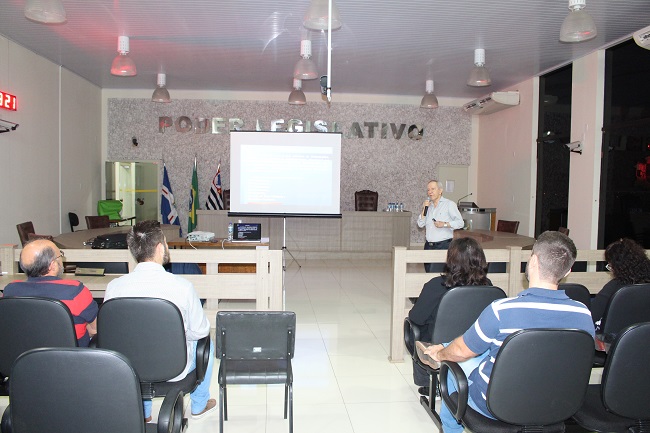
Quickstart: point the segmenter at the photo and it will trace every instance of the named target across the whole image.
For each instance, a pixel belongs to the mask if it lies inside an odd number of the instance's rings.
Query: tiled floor
[[[286,309],[297,312],[296,348],[294,362],[294,432],[325,433],[370,433],[400,431],[436,433],[436,428],[419,403],[417,389],[412,383],[410,362],[392,364],[388,361],[390,302],[392,275],[390,260],[356,261],[302,260],[300,269],[294,262],[286,272]],[[288,433],[288,421],[283,419],[283,386],[228,386],[229,418],[224,427],[225,433]],[[200,420],[189,420],[189,433],[218,432],[219,413],[215,412]],[[218,398],[217,369],[216,365],[211,388],[213,397]],[[4,411],[8,401],[6,397],[0,397],[0,410]],[[154,410],[161,403],[156,400]]]

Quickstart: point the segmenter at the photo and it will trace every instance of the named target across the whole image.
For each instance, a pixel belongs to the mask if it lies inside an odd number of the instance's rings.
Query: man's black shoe
[[[428,397],[429,395],[430,388],[428,387],[419,387],[418,390],[419,394],[423,395]]]

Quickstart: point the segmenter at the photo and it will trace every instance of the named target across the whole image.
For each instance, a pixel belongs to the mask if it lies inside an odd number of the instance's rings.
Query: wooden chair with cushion
[[[49,235],[43,235],[35,234],[33,223],[30,221],[16,225],[22,247],[28,242],[37,239],[44,239],[53,240],[53,237]]]
[[[87,227],[88,229],[105,228],[110,227],[110,221],[109,216],[105,215],[101,216],[85,216]]]
[[[496,231],[513,233],[516,234],[518,230],[518,227],[520,222],[518,221],[498,220],[497,225]]]
[[[355,192],[355,211],[377,211],[378,203],[378,193],[374,191],[365,190]]]

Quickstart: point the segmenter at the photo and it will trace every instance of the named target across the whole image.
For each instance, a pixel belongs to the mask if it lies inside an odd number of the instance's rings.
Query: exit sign
[[[14,95],[4,92],[0,90],[0,108],[8,109],[9,110],[16,111],[17,109],[17,99]]]

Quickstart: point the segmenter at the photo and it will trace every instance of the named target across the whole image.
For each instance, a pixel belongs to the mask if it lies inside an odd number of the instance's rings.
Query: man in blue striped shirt
[[[535,243],[526,270],[530,288],[520,293],[517,297],[498,300],[494,302],[483,311],[472,327],[448,344],[431,346],[425,352],[437,362],[445,360],[459,362],[468,377],[469,391],[469,405],[486,416],[493,417],[487,408],[486,393],[495,358],[502,343],[510,334],[521,329],[546,328],[567,328],[582,329],[594,336],[594,328],[589,311],[582,303],[569,299],[564,292],[557,290],[559,281],[568,275],[577,255],[577,251],[573,241],[561,233],[553,231],[548,231],[539,236]],[[463,432],[463,427],[456,422],[444,403],[440,407],[444,433]],[[450,379],[450,388],[455,390],[455,386]]]

